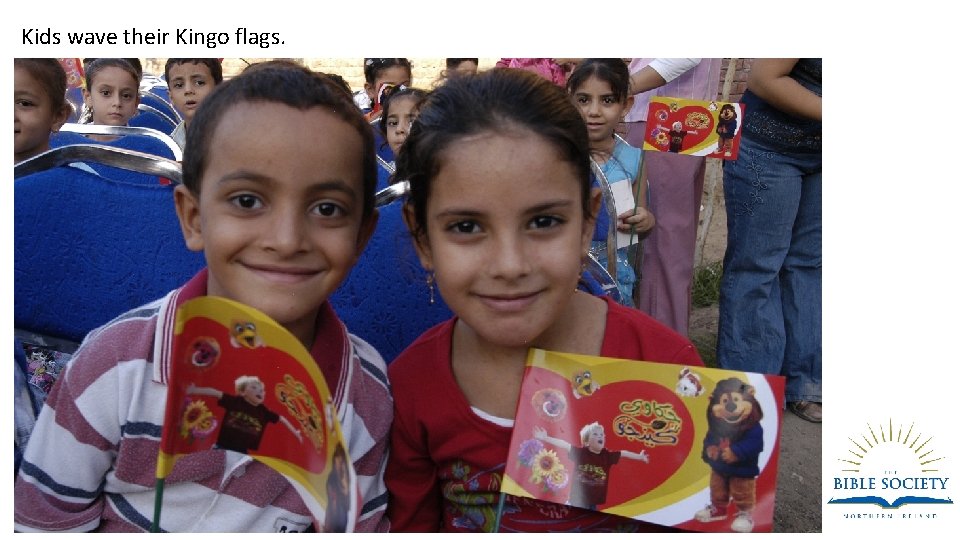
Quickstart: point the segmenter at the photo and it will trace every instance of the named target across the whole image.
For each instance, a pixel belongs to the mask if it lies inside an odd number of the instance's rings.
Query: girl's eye
[[[234,197],[230,200],[238,207],[245,209],[257,209],[262,207],[263,205],[259,198],[250,194],[242,194]]]
[[[387,124],[389,128],[390,127],[397,127],[399,124],[400,123],[396,120],[388,120]]]
[[[553,216],[536,216],[531,221],[531,227],[535,229],[540,229],[553,227],[559,225],[563,222],[560,218]]]
[[[15,100],[15,105],[22,107],[32,107],[36,105],[32,102],[28,100]]]
[[[584,104],[588,103],[589,99],[585,96],[577,96],[576,101],[580,104]]]
[[[102,90],[100,93],[101,95],[105,97],[109,97],[111,94],[112,93],[108,90]]]
[[[479,225],[472,221],[460,221],[451,225],[448,229],[449,230],[455,233],[462,234],[470,234],[475,233],[479,231]]]
[[[346,213],[344,209],[340,205],[329,202],[323,202],[314,207],[316,213],[325,217],[340,217]]]
[[[616,103],[616,100],[611,96],[605,96],[603,99],[604,104],[610,105]]]

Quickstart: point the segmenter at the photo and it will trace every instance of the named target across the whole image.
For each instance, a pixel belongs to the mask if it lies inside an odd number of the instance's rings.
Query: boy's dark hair
[[[372,85],[380,74],[385,70],[391,67],[398,66],[406,68],[412,74],[412,63],[406,58],[364,58],[364,75],[367,83]]]
[[[128,72],[139,84],[142,78],[142,68],[140,68],[140,63],[138,59],[111,58],[97,58],[95,59],[84,59],[84,68],[87,90],[91,89],[93,80],[95,75],[107,67],[116,67]],[[132,64],[130,60],[136,60],[136,65]]]
[[[349,85],[343,77],[337,74],[329,73],[321,73],[327,77],[339,87],[345,91],[347,95],[352,99],[353,92]]]
[[[243,102],[267,102],[278,103],[302,110],[318,106],[324,108],[356,129],[362,138],[363,221],[373,213],[374,195],[377,178],[374,146],[372,129],[348,96],[328,77],[291,63],[287,65],[274,64],[246,70],[238,76],[216,87],[197,110],[196,116],[188,128],[187,139],[192,142],[185,147],[183,157],[183,183],[194,194],[200,194],[201,179],[209,159],[212,136],[225,113],[232,107]]]
[[[387,131],[387,117],[389,116],[390,104],[393,100],[403,97],[412,97],[419,105],[428,94],[425,90],[400,85],[395,90],[384,97],[381,102],[382,112],[380,121],[377,122],[378,128],[385,139]],[[386,142],[384,139],[384,145]]]
[[[202,64],[208,67],[215,85],[219,85],[223,81],[222,66],[219,60],[215,58],[171,58],[167,60],[164,69],[164,79],[169,82],[169,76],[170,70],[174,65],[178,65],[186,63],[198,64]]]
[[[533,73],[516,69],[496,68],[473,77],[454,78],[428,95],[421,104],[418,117],[397,157],[396,178],[410,182],[411,188],[407,204],[412,206],[416,223],[413,232],[415,237],[425,236],[426,209],[431,190],[431,184],[443,165],[444,151],[453,143],[467,136],[485,131],[504,132],[527,129],[553,144],[564,160],[572,165],[581,185],[583,216],[590,216],[589,192],[591,187],[589,145],[586,127],[579,112],[561,88]]]
[[[462,62],[469,61],[475,64],[479,65],[479,58],[446,58],[446,68],[455,68],[459,66]]]
[[[589,58],[578,64],[567,80],[567,89],[572,95],[588,79],[593,76],[609,84],[616,100],[620,103],[629,97],[629,84],[630,74],[626,63],[621,58]]]
[[[54,111],[61,111],[69,107],[66,100],[67,76],[63,67],[55,58],[14,58],[15,68],[25,69],[39,83],[50,100]]]

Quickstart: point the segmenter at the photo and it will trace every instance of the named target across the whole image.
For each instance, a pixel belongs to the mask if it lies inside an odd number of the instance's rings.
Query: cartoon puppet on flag
[[[309,353],[297,339],[281,326],[257,310],[230,300],[207,296],[184,302],[177,314],[168,397],[157,467],[157,496],[153,529],[161,530],[163,483],[174,470],[176,459],[188,454],[218,449],[243,454],[272,468],[287,478],[309,510],[317,529],[326,532],[347,532],[353,530],[357,519],[359,495],[356,478],[333,407],[333,401],[323,375]]]

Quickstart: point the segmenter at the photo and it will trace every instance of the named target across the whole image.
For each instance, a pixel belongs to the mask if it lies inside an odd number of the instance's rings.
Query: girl
[[[379,127],[382,134],[394,155],[398,154],[401,145],[407,137],[412,123],[416,120],[419,106],[427,94],[424,90],[403,86],[399,86],[382,102],[382,118],[386,119],[380,121]]]
[[[66,121],[71,109],[65,98],[67,79],[64,69],[54,58],[39,58],[35,59],[17,58],[15,62],[14,85],[14,128],[15,164],[46,151],[50,148],[49,140],[51,132],[57,132]]]
[[[385,145],[389,147],[391,156],[396,156],[403,142],[407,138],[410,128],[417,117],[418,107],[427,94],[424,90],[402,86],[390,87],[390,91],[384,93],[382,100],[382,118],[376,123],[384,140],[381,144],[381,148]],[[395,182],[395,164],[382,156],[378,155],[378,191]]]
[[[410,86],[412,78],[412,65],[407,58],[364,58],[364,74],[365,78],[364,91],[369,101],[369,108],[361,107],[368,120],[374,120],[380,117],[381,101],[381,95],[386,85],[395,86]]]
[[[129,120],[136,114],[139,103],[139,93],[140,75],[134,66],[125,59],[113,58],[99,58],[90,62],[86,70],[86,87],[83,92],[85,105],[91,114],[91,123],[101,125],[126,126]],[[96,140],[109,140],[113,137],[107,138],[92,136]]]
[[[583,292],[575,292],[582,263],[590,244],[600,193],[591,189],[587,132],[581,117],[562,89],[526,71],[496,69],[476,76],[452,79],[424,99],[418,118],[398,157],[397,175],[412,184],[404,216],[414,239],[419,258],[455,317],[425,332],[390,365],[389,374],[395,401],[395,414],[386,479],[391,495],[388,513],[393,531],[492,531],[497,504],[528,347],[588,354],[702,365],[691,343],[638,311]],[[605,514],[507,496],[500,531],[631,530],[645,525]]]
[[[630,192],[635,194],[642,161],[642,152],[615,135],[615,129],[631,106],[632,98],[628,96],[629,72],[625,63],[620,59],[585,59],[572,73],[567,83],[567,88],[587,126],[591,158],[598,164],[609,184],[625,181],[631,182]],[[616,226],[619,231],[632,234],[643,234],[651,229],[655,222],[654,216],[647,210],[646,182],[641,182],[637,206],[619,214]],[[619,246],[617,252],[616,275],[622,298],[631,303],[636,276],[628,251],[629,246]],[[602,208],[598,216],[598,224],[594,238],[594,246],[601,264],[607,267],[607,255],[604,249],[609,225],[606,218],[606,209]]]

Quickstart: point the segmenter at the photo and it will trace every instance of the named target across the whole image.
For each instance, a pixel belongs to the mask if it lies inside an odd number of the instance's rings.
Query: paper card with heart
[[[531,349],[527,361],[502,488],[504,493],[604,512],[692,531],[768,532],[772,530],[784,385],[782,376],[561,353]]]
[[[744,104],[713,101],[705,101],[667,97],[653,97],[650,101],[644,136],[643,150],[674,153],[732,160],[737,158],[744,110]]]

